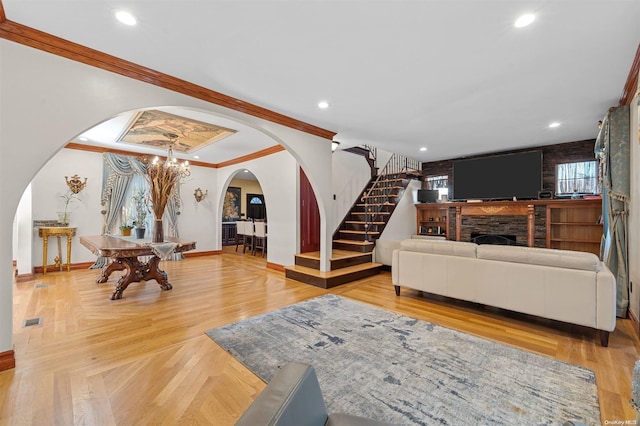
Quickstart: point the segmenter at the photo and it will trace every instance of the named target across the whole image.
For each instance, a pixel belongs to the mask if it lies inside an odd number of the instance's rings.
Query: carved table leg
[[[172,289],[172,285],[168,281],[168,277],[166,272],[161,270],[159,267],[160,258],[157,256],[153,256],[146,265],[145,273],[142,279],[146,280],[155,279],[162,289],[166,291]]]
[[[150,280],[155,279],[163,290],[171,290],[172,286],[168,281],[167,273],[159,269],[160,258],[154,255],[147,263],[140,262],[137,257],[118,258],[114,263],[118,262],[123,265],[122,269],[126,269],[126,274],[119,279],[115,290],[109,299],[114,300],[121,299],[124,291],[130,283]]]
[[[102,283],[107,282],[109,277],[112,272],[117,271],[123,270],[127,267],[123,264],[122,259],[118,258],[120,259],[115,259],[111,262],[103,267],[101,276],[95,281],[98,283]]]

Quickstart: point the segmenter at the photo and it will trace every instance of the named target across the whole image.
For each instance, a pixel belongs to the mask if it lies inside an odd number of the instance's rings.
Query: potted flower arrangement
[[[131,230],[133,227],[130,223],[129,218],[129,214],[127,208],[123,206],[122,211],[121,223],[119,228],[122,236],[130,236],[131,234]]]
[[[64,205],[62,211],[57,212],[58,216],[58,221],[61,225],[66,226],[69,224],[71,212],[68,211],[70,203],[74,201],[80,201],[79,196],[75,192],[69,191],[65,194],[60,196],[64,201]]]
[[[135,218],[133,222],[136,233],[136,237],[140,239],[144,237],[146,230],[146,220],[147,216],[151,211],[149,205],[149,196],[144,187],[134,189],[132,198],[133,200],[133,205],[135,212]]]

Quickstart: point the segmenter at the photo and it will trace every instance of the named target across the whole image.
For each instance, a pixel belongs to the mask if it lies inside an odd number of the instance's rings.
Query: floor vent
[[[39,283],[35,285],[35,288],[41,288],[48,287],[48,284],[44,283]]]
[[[28,327],[32,326],[41,325],[42,323],[42,318],[40,317],[36,317],[38,318],[33,318],[25,320],[23,326],[24,327]]]

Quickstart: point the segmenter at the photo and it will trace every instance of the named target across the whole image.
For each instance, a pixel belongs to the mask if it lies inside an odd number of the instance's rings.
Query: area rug
[[[479,424],[530,425],[561,424],[567,420],[578,420],[591,425],[601,424],[594,372],[590,370],[487,340],[333,295],[326,295],[261,315],[207,331],[207,335],[267,383],[278,370],[288,362],[295,361],[311,364],[315,368],[329,412],[342,412],[402,425],[462,425]]]

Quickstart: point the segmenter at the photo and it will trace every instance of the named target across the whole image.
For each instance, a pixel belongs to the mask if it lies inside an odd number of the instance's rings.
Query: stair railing
[[[369,229],[373,223],[378,219],[384,206],[388,204],[391,192],[396,188],[396,181],[410,174],[419,175],[421,163],[420,162],[398,154],[393,154],[383,169],[381,173],[379,173],[368,191],[362,196],[361,200],[365,206],[365,222],[364,226],[365,236],[365,241],[370,241],[369,234]]]

